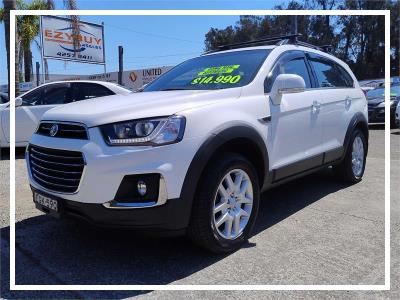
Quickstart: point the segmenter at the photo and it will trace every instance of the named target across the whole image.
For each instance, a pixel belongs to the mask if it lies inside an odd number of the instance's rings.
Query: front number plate
[[[58,201],[45,196],[38,193],[34,192],[34,197],[33,195],[34,201],[34,202],[39,204],[43,206],[44,207],[56,212],[58,211]]]

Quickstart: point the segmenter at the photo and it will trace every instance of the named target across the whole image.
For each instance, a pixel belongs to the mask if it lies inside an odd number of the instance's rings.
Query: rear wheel
[[[363,175],[365,170],[366,157],[367,151],[367,144],[366,139],[362,131],[357,128],[352,134],[349,145],[347,148],[344,159],[340,164],[333,167],[335,172],[339,178],[349,182],[355,183],[361,181]]]
[[[259,190],[258,179],[254,168],[250,162],[242,156],[231,153],[227,153],[212,162],[207,168],[204,173],[206,177],[200,182],[194,201],[191,219],[188,231],[189,237],[197,244],[208,250],[218,253],[229,252],[236,250],[249,238],[257,216],[259,201]]]

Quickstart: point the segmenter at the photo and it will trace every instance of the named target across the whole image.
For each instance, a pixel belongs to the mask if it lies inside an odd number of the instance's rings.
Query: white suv
[[[233,251],[249,238],[257,216],[261,192],[285,182],[329,166],[343,179],[353,182],[361,181],[364,171],[368,145],[367,104],[364,94],[351,70],[345,63],[331,55],[303,43],[294,44],[282,42],[278,45],[235,48],[228,47],[185,61],[151,83],[140,92],[127,96],[113,96],[73,103],[48,111],[30,142],[26,155],[33,197],[38,209],[56,216],[74,216],[98,225],[134,228],[142,231],[186,233],[198,244],[214,252]]]

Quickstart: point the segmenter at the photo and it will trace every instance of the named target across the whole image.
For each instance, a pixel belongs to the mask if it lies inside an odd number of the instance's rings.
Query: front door
[[[320,112],[320,91],[312,88],[315,84],[314,80],[311,74],[311,70],[304,56],[304,53],[300,51],[290,51],[279,59],[267,79],[265,84],[266,92],[269,92],[276,77],[280,74],[295,74],[300,76],[304,79],[307,89],[303,92],[282,95],[282,99],[280,105],[274,105],[270,100],[271,112],[271,121],[270,132],[271,136],[269,148],[271,152],[270,154],[271,166],[273,173],[273,180],[276,181],[295,174],[318,166],[322,164],[323,152],[321,149],[322,131]]]
[[[15,133],[16,143],[27,143],[35,131],[44,113],[50,109],[62,104],[69,102],[70,87],[70,83],[62,83],[56,84],[46,85],[22,96],[23,102],[22,106],[16,108],[15,113]],[[7,142],[10,142],[10,133],[9,129],[10,123],[10,111],[8,107],[3,113],[2,126],[4,126],[4,130]]]

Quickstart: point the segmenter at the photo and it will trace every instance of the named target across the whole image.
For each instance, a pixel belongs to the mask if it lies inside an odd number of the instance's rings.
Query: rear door
[[[274,180],[278,180],[283,178],[306,170],[317,166],[322,163],[322,152],[321,148],[322,132],[320,113],[319,109],[315,104],[320,100],[320,93],[317,89],[313,89],[315,83],[310,68],[302,51],[290,51],[282,55],[275,64],[272,70],[268,76],[265,83],[265,92],[269,93],[272,87],[274,81],[279,74],[295,74],[301,76],[304,80],[307,88],[304,92],[288,94],[282,94],[281,105],[274,105],[270,100],[271,114],[271,128],[270,153],[271,166],[274,171]]]
[[[308,53],[307,57],[311,65],[317,81],[321,95],[321,113],[323,133],[322,132],[323,139],[322,140],[324,151],[326,151],[326,162],[331,161],[340,157],[345,135],[350,121],[354,113],[354,108],[359,102],[363,100],[363,95],[361,90],[354,87],[354,82],[352,78],[344,68],[332,60],[317,54],[312,53]]]
[[[16,143],[28,141],[26,131],[32,132],[32,127],[36,128],[36,117],[32,117],[30,111],[28,107],[34,106],[40,104],[44,88],[37,88],[23,96],[23,102],[22,106],[16,107],[15,112],[15,125]],[[8,106],[3,112],[2,122],[2,126],[4,129],[4,134],[7,142],[10,142],[10,109]]]

